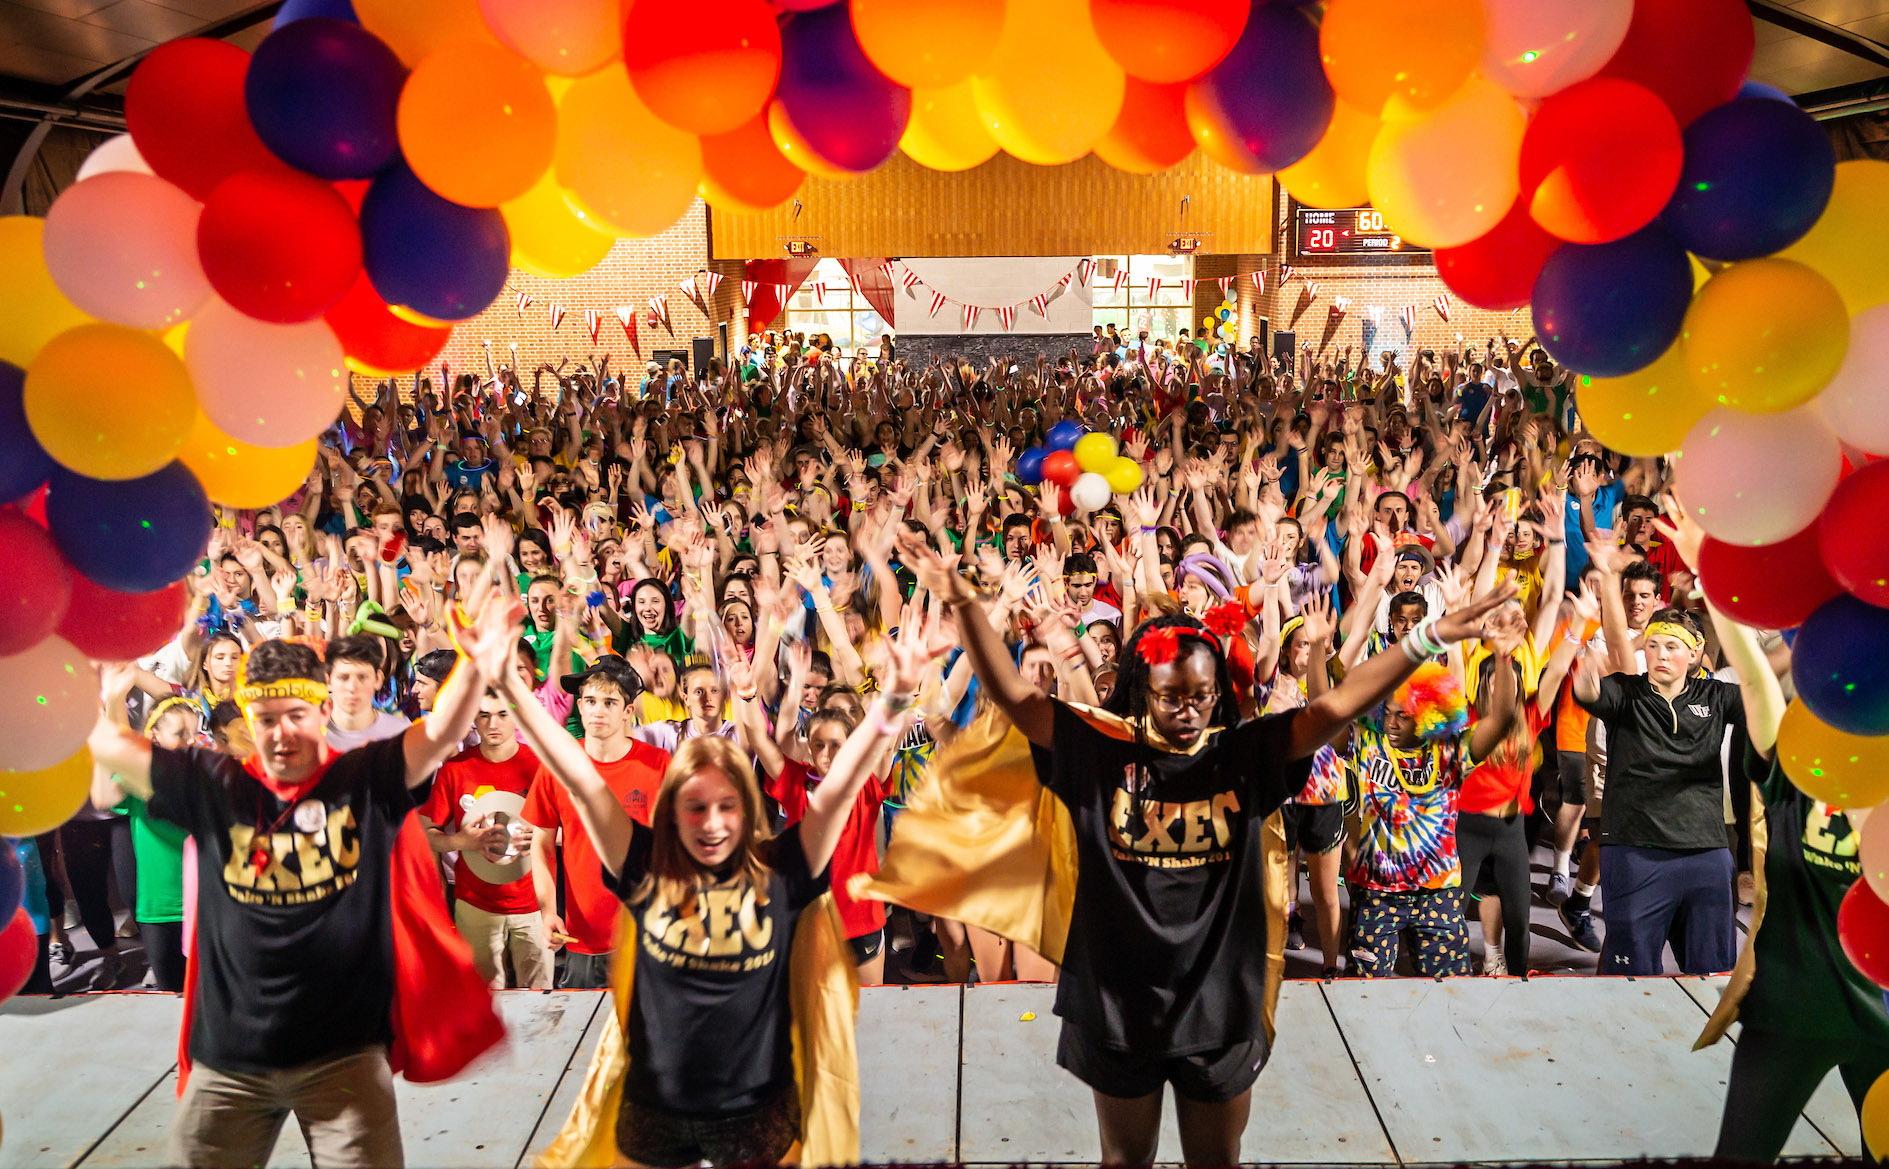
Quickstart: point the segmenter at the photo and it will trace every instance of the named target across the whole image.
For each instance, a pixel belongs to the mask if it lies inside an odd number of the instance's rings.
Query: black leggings
[[[109,886],[112,869],[112,822],[104,820],[71,820],[59,829],[71,897],[77,902],[82,923],[96,950],[103,952],[116,947],[116,923],[110,907]]]
[[[1866,1092],[1889,1067],[1889,1050],[1857,1040],[1837,1041],[1758,1029],[1746,1024],[1739,1034],[1733,1058],[1715,1159],[1769,1163],[1777,1160],[1805,1105],[1833,1067],[1837,1068],[1859,1114]],[[1866,1148],[1866,1156],[1876,1155]]]
[[[1474,891],[1485,861],[1490,862],[1501,902],[1503,925],[1503,947],[1507,970],[1511,975],[1524,976],[1528,973],[1530,886],[1529,860],[1523,818],[1519,813],[1504,818],[1467,812],[1458,818],[1458,846],[1463,890]]]
[[[164,923],[140,923],[140,932],[149,966],[158,989],[170,992],[181,992],[184,984],[185,962],[183,951],[183,922]]]

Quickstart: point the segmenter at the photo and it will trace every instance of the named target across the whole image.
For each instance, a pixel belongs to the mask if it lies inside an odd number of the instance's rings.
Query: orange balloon
[[[360,23],[383,40],[406,65],[414,67],[440,48],[457,41],[474,41],[494,45],[498,43],[483,20],[477,0],[354,0],[354,10]]]
[[[625,68],[640,100],[664,122],[695,135],[731,132],[761,113],[771,97],[780,72],[781,39],[774,11],[762,0],[628,0],[622,26]]]
[[[897,83],[913,89],[939,89],[968,79],[991,54],[1001,30],[1005,13],[1005,0],[851,0],[850,11],[853,31],[866,56],[878,70]]]
[[[704,137],[701,141],[703,174],[697,190],[710,205],[726,211],[760,212],[783,204],[799,190],[807,173],[787,160],[776,147],[765,117],[758,116],[729,133]]]
[[[1126,75],[1104,49],[1096,35],[1086,0],[1010,0],[1003,30],[991,59],[971,80],[977,104],[999,146],[1017,158],[1041,165],[1058,165],[1079,159],[1113,126],[1122,106]]]
[[[993,156],[999,148],[977,107],[971,82],[968,78],[943,88],[913,90],[911,115],[899,146],[908,157],[931,169],[948,172],[965,170],[979,165]]]
[[[694,201],[703,165],[699,139],[660,120],[638,97],[626,72],[608,67],[573,82],[559,106],[555,175],[576,207],[593,217],[606,230],[624,236],[653,237],[673,225]]]
[[[556,136],[557,113],[539,68],[503,48],[463,41],[435,51],[412,72],[402,90],[398,110],[398,129],[402,153],[418,178],[441,197],[466,206],[492,207],[524,195],[551,164]]]
[[[1448,99],[1470,75],[1480,58],[1485,32],[1484,10],[1479,0],[1329,0],[1320,29],[1320,50],[1326,73],[1338,97],[1366,113],[1384,117],[1388,109],[1405,117],[1434,107]]]
[[[287,499],[306,478],[316,459],[317,438],[293,446],[277,448],[255,446],[230,437],[199,412],[177,458],[195,475],[211,502],[235,508],[263,508]]]
[[[1131,76],[1155,83],[1170,84],[1190,81],[1220,62],[1239,39],[1250,11],[1250,0],[1091,0],[1090,9],[1096,31],[1107,52]]]
[[[1094,146],[1095,154],[1119,170],[1137,174],[1155,174],[1183,160],[1197,147],[1184,111],[1185,83],[1155,84],[1131,75],[1127,77],[1124,102],[1114,126]]]
[[[1380,126],[1379,120],[1340,101],[1335,103],[1332,119],[1324,135],[1309,154],[1296,163],[1278,172],[1277,179],[1295,199],[1308,206],[1323,208],[1349,208],[1364,204],[1368,198],[1365,170],[1367,157]]]
[[[547,173],[523,196],[500,207],[510,235],[513,265],[547,278],[566,278],[590,270],[609,253],[616,240],[568,202],[554,175]]]

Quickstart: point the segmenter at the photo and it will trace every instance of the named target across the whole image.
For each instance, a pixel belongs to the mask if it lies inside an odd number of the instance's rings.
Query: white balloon
[[[196,231],[201,206],[176,186],[152,175],[132,172],[108,172],[76,184],[57,196],[46,217],[42,247],[46,266],[55,283],[78,308],[103,321],[139,328],[168,328],[192,316],[211,291],[198,258]]]
[[[147,174],[154,173],[145,161],[129,134],[120,134],[105,140],[86,157],[79,170],[76,181],[80,182],[99,174],[115,172],[127,172]]]
[[[1860,809],[1851,812],[1852,825],[1858,819],[1862,819],[1858,856],[1862,875],[1877,896],[1889,902],[1889,811],[1879,806],[1863,817]]]
[[[1846,442],[1871,454],[1889,455],[1889,302],[1860,311],[1851,319],[1849,348],[1842,366],[1815,401],[1830,425]]]
[[[1107,481],[1101,474],[1094,472],[1083,472],[1070,489],[1071,499],[1078,511],[1091,512],[1107,505],[1112,497],[1112,491]]]
[[[55,635],[14,656],[0,658],[0,767],[21,771],[41,770],[67,760],[84,745],[97,716],[99,684],[96,671],[84,655],[64,639]]]
[[[286,448],[316,437],[336,420],[345,403],[347,379],[342,346],[323,319],[293,324],[278,324],[254,320],[214,296],[192,321],[184,339],[184,359],[195,385],[199,407],[213,424],[234,439],[260,446]]]
[[[1485,0],[1485,37],[1480,69],[1484,76],[1519,98],[1543,98],[1599,72],[1623,41],[1633,13],[1633,0]]]
[[[1718,406],[1710,411],[1688,432],[1676,461],[1678,495],[1708,534],[1728,543],[1747,546],[1771,545],[1798,533],[1815,521],[1837,485],[1843,455],[1837,437],[1812,405],[1780,413],[1756,415]]]

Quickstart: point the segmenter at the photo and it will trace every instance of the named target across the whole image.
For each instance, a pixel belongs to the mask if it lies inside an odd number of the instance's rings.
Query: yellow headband
[[[284,698],[302,699],[318,707],[328,700],[329,694],[327,684],[304,678],[286,678],[265,684],[239,686],[236,692],[236,699],[246,717],[253,717],[255,706],[264,700]]]
[[[1651,622],[1646,631],[1646,637],[1658,635],[1670,636],[1681,641],[1694,651],[1702,649],[1704,642],[1700,635],[1681,623],[1667,621]]]
[[[201,712],[193,700],[183,696],[172,696],[162,700],[152,708],[145,721],[145,732],[147,737],[154,738],[160,721],[173,710],[182,709],[190,714],[200,730],[202,719]]]

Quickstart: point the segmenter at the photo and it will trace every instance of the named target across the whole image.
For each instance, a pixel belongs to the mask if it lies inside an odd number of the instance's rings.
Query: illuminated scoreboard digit
[[[1295,261],[1309,263],[1429,263],[1430,251],[1407,242],[1385,224],[1382,214],[1370,207],[1338,209],[1310,208],[1294,202],[1291,206],[1292,254]]]

